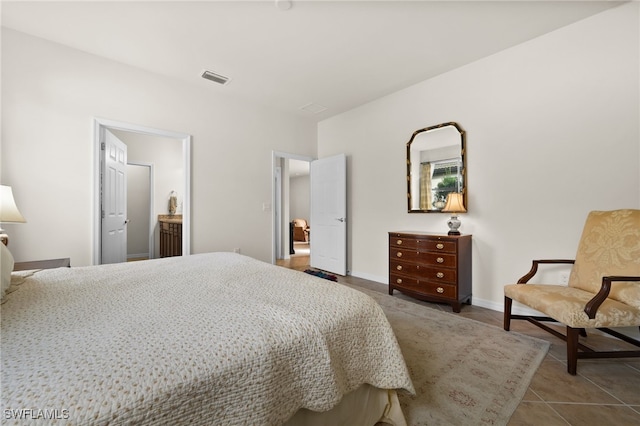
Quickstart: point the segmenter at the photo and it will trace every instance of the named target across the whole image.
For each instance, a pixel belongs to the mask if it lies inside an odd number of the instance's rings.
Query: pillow
[[[0,298],[3,297],[6,291],[11,284],[11,273],[13,270],[14,264],[14,260],[12,255],[6,245],[0,242],[0,271],[1,285]]]

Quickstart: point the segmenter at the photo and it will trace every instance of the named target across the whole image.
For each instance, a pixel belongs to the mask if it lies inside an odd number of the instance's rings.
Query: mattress
[[[233,253],[209,253],[177,258],[168,258],[131,263],[35,271],[11,276],[13,283],[1,305],[2,419],[10,424],[17,416],[34,423],[55,415],[70,424],[173,424],[282,425],[298,411],[326,412],[336,406],[344,396],[368,384],[378,389],[414,392],[409,374],[391,327],[378,304],[367,295],[345,286]]]

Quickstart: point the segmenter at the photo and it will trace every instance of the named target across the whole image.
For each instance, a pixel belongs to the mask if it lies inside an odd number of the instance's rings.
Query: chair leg
[[[505,331],[509,331],[510,329],[511,314],[512,304],[512,299],[505,296],[504,301],[504,318],[503,327]]]
[[[572,375],[577,375],[578,345],[578,341],[581,329],[573,328],[568,326],[566,327],[567,333],[566,335],[567,339],[567,367],[568,373]]]

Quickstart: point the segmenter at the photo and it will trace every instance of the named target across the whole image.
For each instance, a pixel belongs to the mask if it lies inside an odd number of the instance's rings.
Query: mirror
[[[460,192],[463,197],[464,207],[468,209],[467,203],[465,149],[465,133],[456,122],[450,122],[429,127],[415,131],[407,144],[407,158],[408,212],[412,213],[417,212],[441,212],[445,204],[447,195],[452,192]]]

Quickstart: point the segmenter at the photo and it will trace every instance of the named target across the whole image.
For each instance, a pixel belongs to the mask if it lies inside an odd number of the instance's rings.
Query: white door
[[[319,269],[341,275],[346,275],[347,264],[346,253],[346,159],[344,153],[336,156],[312,161],[310,168],[310,246],[311,250],[310,259],[310,266]]]
[[[126,262],[127,253],[127,204],[126,200],[127,194],[127,146],[112,133],[104,128],[103,151],[103,168],[101,180],[102,207],[101,238],[101,264]]]

